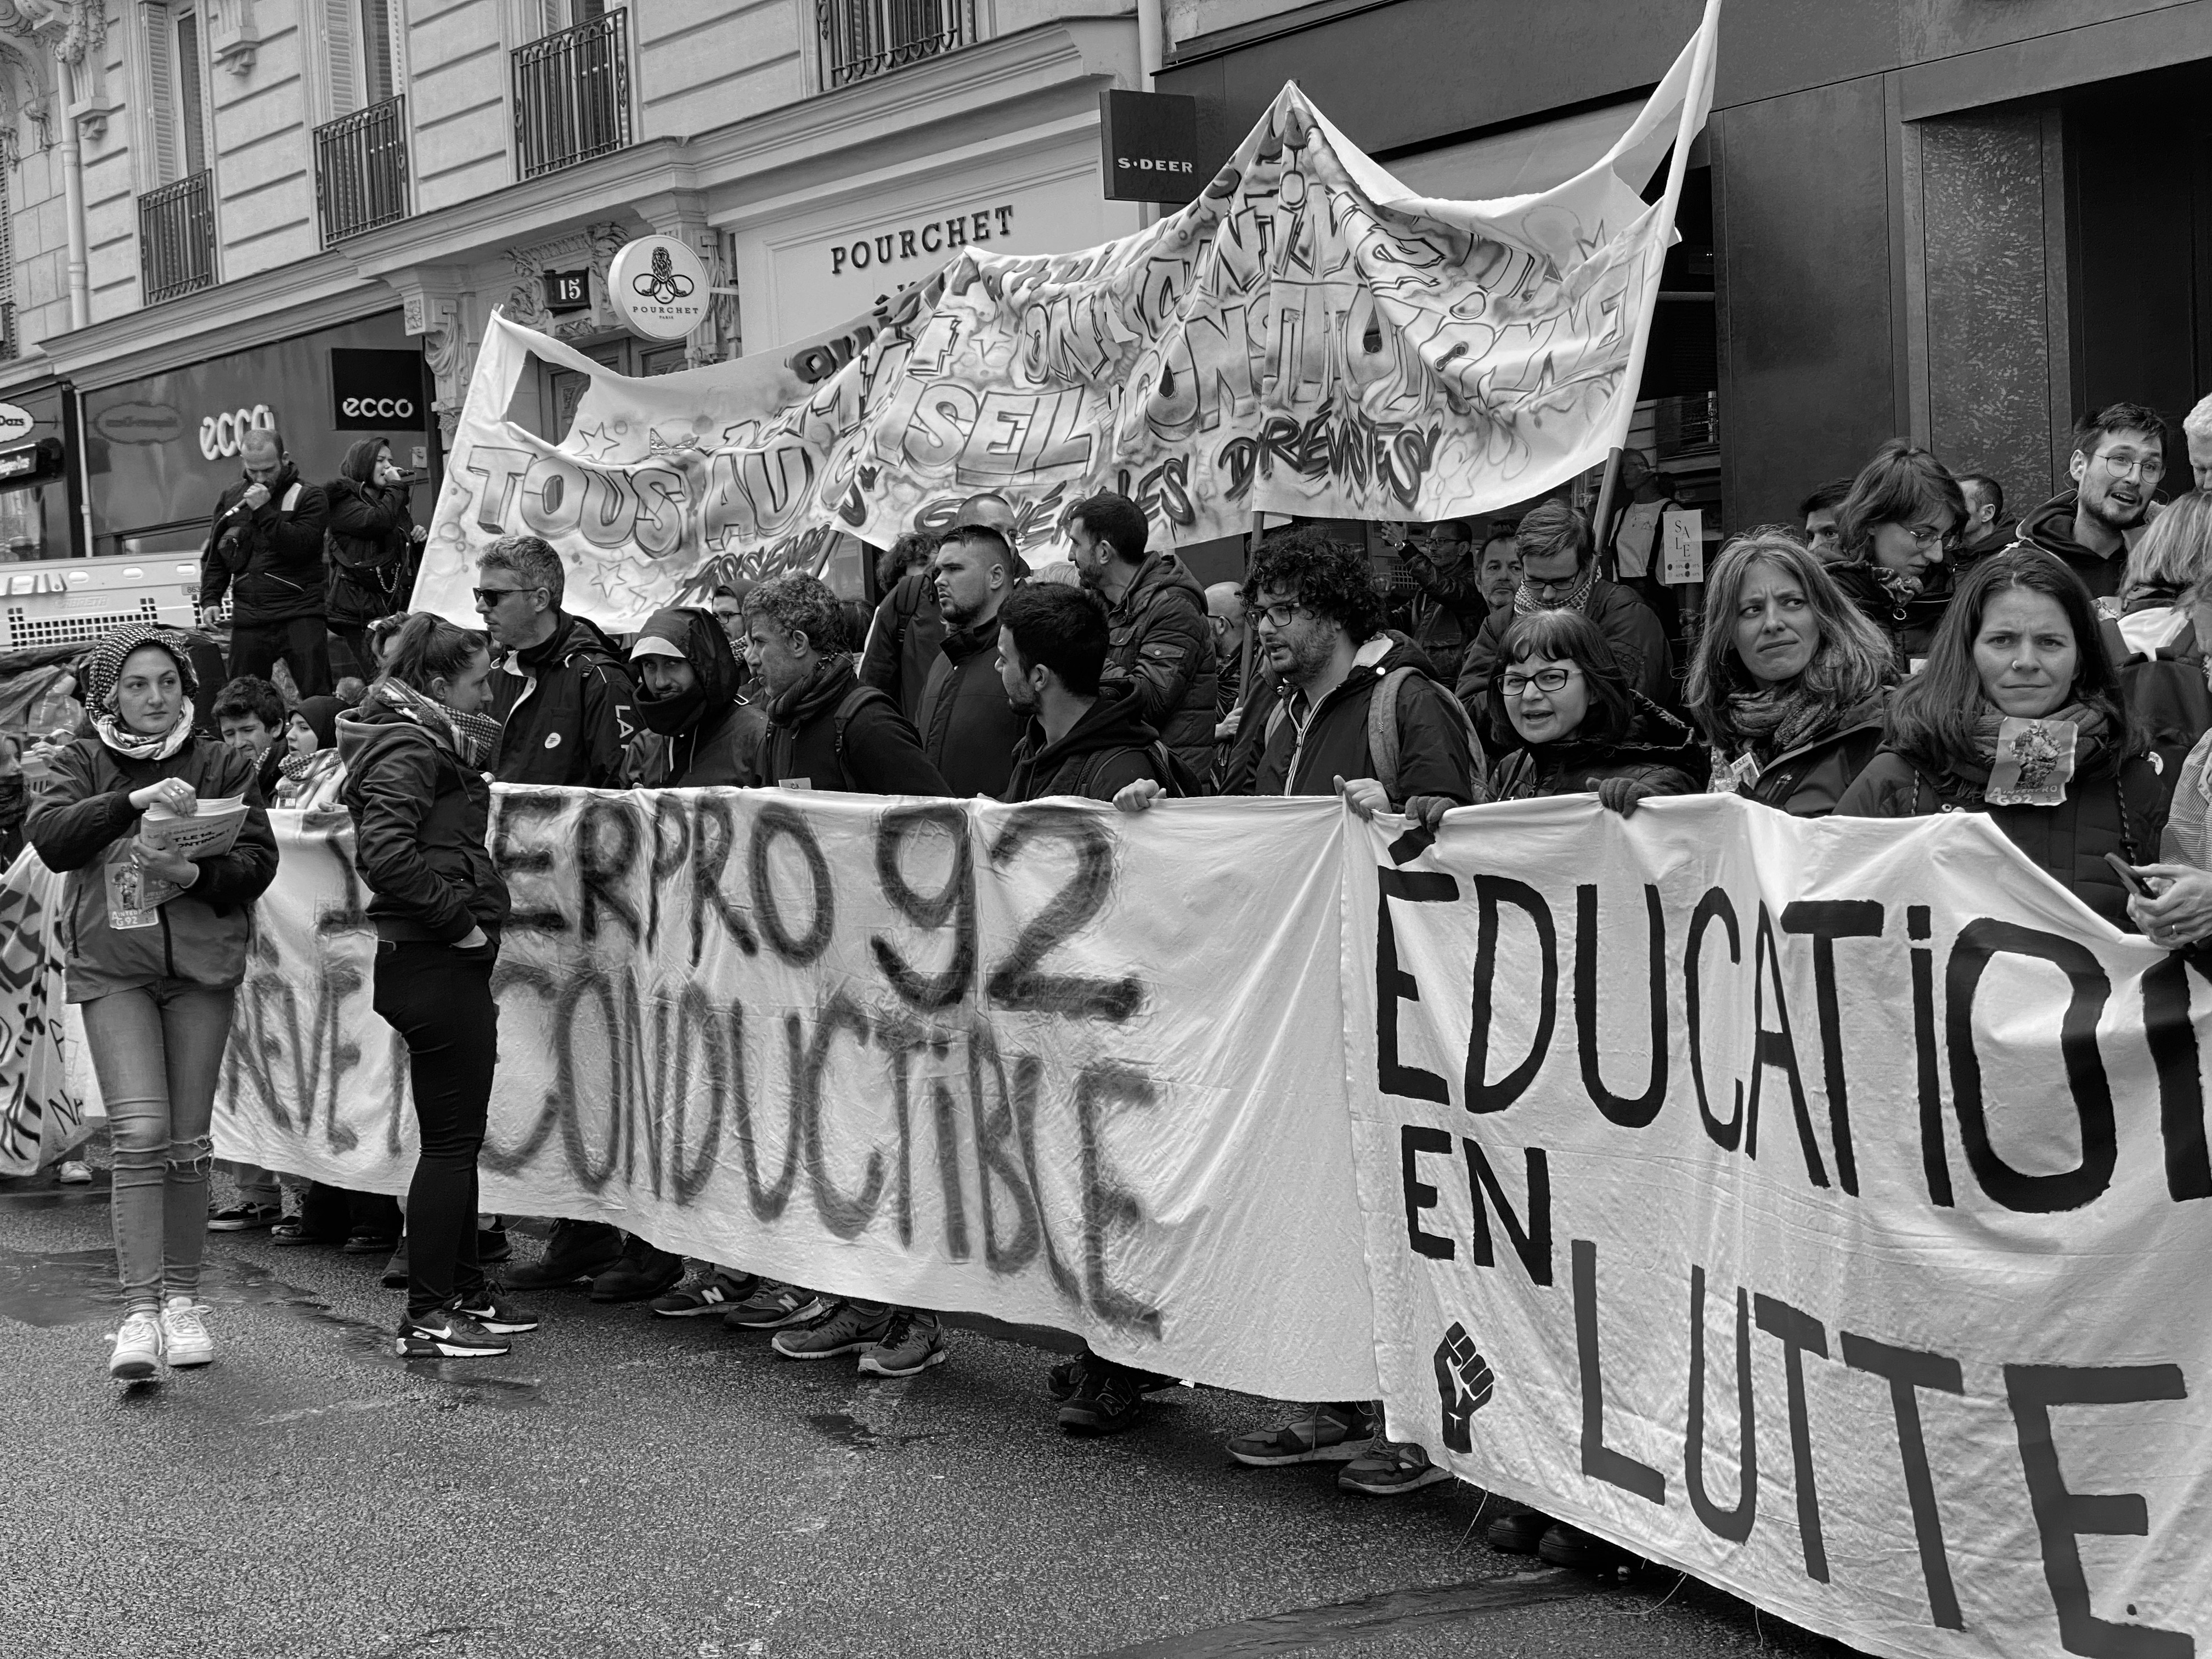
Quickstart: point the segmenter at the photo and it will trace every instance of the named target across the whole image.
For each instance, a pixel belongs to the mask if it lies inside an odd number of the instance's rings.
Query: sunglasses
[[[475,602],[481,607],[495,607],[507,597],[515,594],[546,591],[541,587],[532,586],[514,587],[479,587],[471,589]]]

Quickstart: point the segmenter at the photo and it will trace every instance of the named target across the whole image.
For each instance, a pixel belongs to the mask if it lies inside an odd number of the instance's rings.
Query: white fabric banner
[[[2212,1000],[2197,969],[2102,922],[2017,854],[1986,816],[1804,823],[1725,795],[1649,803],[1625,821],[1583,797],[1461,811],[1418,857],[1386,827],[1356,826],[1347,849],[1345,1006],[1358,1170],[1390,1433],[1419,1441],[1459,1474],[1876,1655],[2185,1656],[2211,1620],[2204,1266],[2212,1253],[2202,1044]]]
[[[471,622],[473,560],[490,538],[514,531],[543,535],[570,562],[566,606],[611,628],[635,627],[655,607],[704,601],[719,581],[820,563],[838,531],[884,547],[908,528],[943,529],[966,495],[996,489],[1017,505],[1025,548],[1057,542],[1063,510],[1085,493],[1114,489],[1144,507],[1159,548],[1245,533],[1258,512],[1373,520],[1445,520],[1532,498],[1593,467],[1626,438],[1663,255],[1673,237],[1673,192],[1648,206],[1639,194],[1670,143],[1695,135],[1710,104],[1713,10],[1613,149],[1577,175],[1541,193],[1469,204],[1421,198],[1362,155],[1291,84],[1199,199],[1136,234],[1085,252],[1012,257],[974,246],[838,336],[665,377],[631,380],[495,315],[478,354],[416,590],[416,605]],[[568,431],[556,446],[505,418],[531,356],[592,377]]]
[[[1175,802],[1137,821],[1097,804],[997,805],[726,789],[629,793],[501,787],[491,840],[516,905],[497,971],[501,1046],[482,1187],[487,1209],[610,1220],[665,1248],[832,1291],[1071,1330],[1109,1358],[1244,1390],[1315,1400],[1375,1393],[1363,1241],[1353,1191],[1338,990],[1340,812],[1333,801]],[[277,812],[279,877],[262,903],[214,1127],[219,1154],[361,1189],[404,1192],[416,1145],[404,1047],[371,1007],[374,950],[343,816]]]
[[[62,882],[27,848],[0,878],[0,1176],[26,1176],[66,1157],[85,1138],[85,1096],[71,1073],[82,1059],[82,1033],[66,1018],[64,975],[61,956]]]

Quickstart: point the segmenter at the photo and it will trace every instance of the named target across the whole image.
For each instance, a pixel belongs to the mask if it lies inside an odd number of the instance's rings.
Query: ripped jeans
[[[113,1155],[112,1212],[125,1311],[158,1310],[166,1296],[197,1294],[206,1234],[213,1097],[232,1019],[234,993],[173,979],[92,1000],[82,1005],[88,1047],[109,1119]]]

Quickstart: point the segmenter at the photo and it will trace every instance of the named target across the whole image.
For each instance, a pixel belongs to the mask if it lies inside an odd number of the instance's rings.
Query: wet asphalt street
[[[1389,1501],[1339,1493],[1333,1464],[1261,1472],[1233,1465],[1219,1444],[1278,1408],[1228,1392],[1170,1390],[1134,1432],[1089,1443],[1061,1435],[1042,1387],[1050,1353],[972,1329],[956,1332],[950,1363],[908,1381],[860,1380],[848,1361],[790,1364],[760,1338],[560,1294],[534,1300],[550,1319],[503,1361],[405,1364],[389,1354],[386,1333],[402,1299],[375,1282],[381,1260],[270,1245],[265,1234],[212,1236],[204,1292],[219,1358],[209,1370],[126,1389],[103,1372],[116,1313],[103,1173],[93,1189],[0,1181],[0,1389],[9,1440],[0,1534],[10,1591],[0,1610],[0,1653],[27,1656],[284,1656],[288,1659],[599,1659],[599,1656],[1109,1656],[1127,1659],[1230,1659],[1297,1654],[1597,1659],[1847,1652],[1665,1571],[1607,1585],[1487,1551],[1484,1494],[1452,1483]]]

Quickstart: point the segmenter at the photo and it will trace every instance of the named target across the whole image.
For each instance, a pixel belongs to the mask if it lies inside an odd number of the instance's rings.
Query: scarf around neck
[[[1537,600],[1533,587],[1526,577],[1515,592],[1513,605],[1515,616],[1525,616],[1547,610],[1586,611],[1597,574],[1597,563],[1594,559],[1583,571],[1567,593],[1559,599],[1548,603]]]
[[[106,712],[94,718],[93,727],[105,745],[125,757],[140,761],[161,761],[172,757],[192,739],[194,708],[189,697],[181,701],[175,722],[167,732],[157,733],[139,733],[122,726],[117,714]]]
[[[462,729],[462,716],[436,700],[400,681],[388,677],[379,679],[363,699],[363,707],[384,706],[420,727],[437,744],[454,755],[463,764],[474,769],[482,764],[477,735]]]
[[[1765,687],[1757,691],[1735,691],[1726,699],[1726,718],[1736,747],[1766,759],[1791,750],[1880,712],[1880,698],[1850,706],[1812,694],[1801,679],[1785,689]]]

